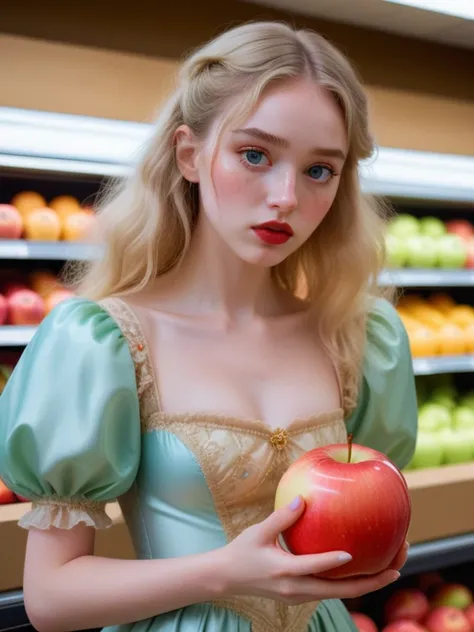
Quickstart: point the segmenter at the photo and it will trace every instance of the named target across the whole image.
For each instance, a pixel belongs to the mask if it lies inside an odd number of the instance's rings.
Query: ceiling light
[[[468,20],[474,20],[474,0],[384,0],[387,2],[404,5],[429,11],[436,12],[453,16]]]

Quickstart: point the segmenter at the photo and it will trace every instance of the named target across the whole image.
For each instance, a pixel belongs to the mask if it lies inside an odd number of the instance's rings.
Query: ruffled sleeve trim
[[[33,527],[37,529],[45,530],[51,527],[62,529],[71,529],[81,523],[96,529],[107,529],[114,523],[105,511],[106,502],[89,501],[85,500],[42,499],[33,502],[31,510],[22,516],[18,523],[19,526],[26,529]]]

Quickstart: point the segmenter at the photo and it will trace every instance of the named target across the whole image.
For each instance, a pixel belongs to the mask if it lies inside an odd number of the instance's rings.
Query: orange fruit
[[[22,216],[26,216],[29,212],[38,208],[42,208],[47,206],[45,198],[40,194],[36,192],[32,191],[24,191],[17,194],[12,198],[11,203],[14,207],[15,206]]]
[[[474,309],[467,305],[457,305],[451,309],[448,315],[449,322],[450,322],[462,328],[468,327],[470,324],[474,323]]]
[[[421,357],[438,355],[439,345],[438,337],[436,333],[427,327],[419,326],[417,328],[409,332],[409,340],[412,357]]]
[[[456,305],[453,299],[449,295],[442,293],[438,293],[433,295],[429,299],[429,303],[444,314],[448,314]]]
[[[51,209],[46,207],[30,211],[25,218],[24,223],[24,230],[26,239],[34,240],[53,241],[59,240],[61,232],[61,223],[56,213]]]
[[[472,323],[466,327],[463,332],[464,334],[466,352],[469,353],[474,353],[474,323]]]
[[[439,329],[438,333],[440,346],[440,354],[445,355],[459,355],[467,352],[465,335],[463,330],[459,327],[451,323],[447,323],[443,327]]]
[[[49,207],[56,211],[61,220],[63,220],[69,215],[73,213],[77,212],[81,210],[81,206],[79,200],[72,196],[66,195],[61,196],[57,196],[50,202]]]
[[[88,213],[81,210],[68,215],[62,222],[62,231],[63,239],[67,241],[79,241],[87,239],[88,236],[95,218],[89,213]]]

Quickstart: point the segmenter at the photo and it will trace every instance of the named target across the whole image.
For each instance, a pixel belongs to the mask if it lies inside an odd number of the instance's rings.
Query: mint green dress
[[[275,431],[260,421],[236,419],[208,414],[170,415],[162,411],[154,373],[139,321],[120,299],[109,299],[99,304],[76,297],[59,305],[44,321],[21,357],[0,399],[0,476],[14,492],[33,501],[32,509],[19,521],[21,526],[70,528],[81,521],[96,528],[106,528],[110,523],[105,504],[118,500],[139,558],[168,558],[208,551],[224,545],[244,529],[272,512],[275,489],[282,474],[293,460],[313,447],[347,440],[347,432],[353,432],[355,441],[385,452],[400,468],[408,464],[415,447],[417,414],[414,380],[407,336],[394,308],[380,299],[369,314],[362,383],[354,387],[348,374],[342,376],[342,408],[294,422],[288,430]],[[141,621],[107,628],[107,632],[351,632],[356,630],[341,601],[331,600],[290,607],[267,599],[241,596],[197,604]]]

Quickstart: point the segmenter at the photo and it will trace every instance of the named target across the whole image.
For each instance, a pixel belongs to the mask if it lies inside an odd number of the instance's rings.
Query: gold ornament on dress
[[[270,442],[274,448],[278,451],[280,451],[284,449],[288,442],[288,433],[285,429],[277,428],[276,429],[270,438]]]

